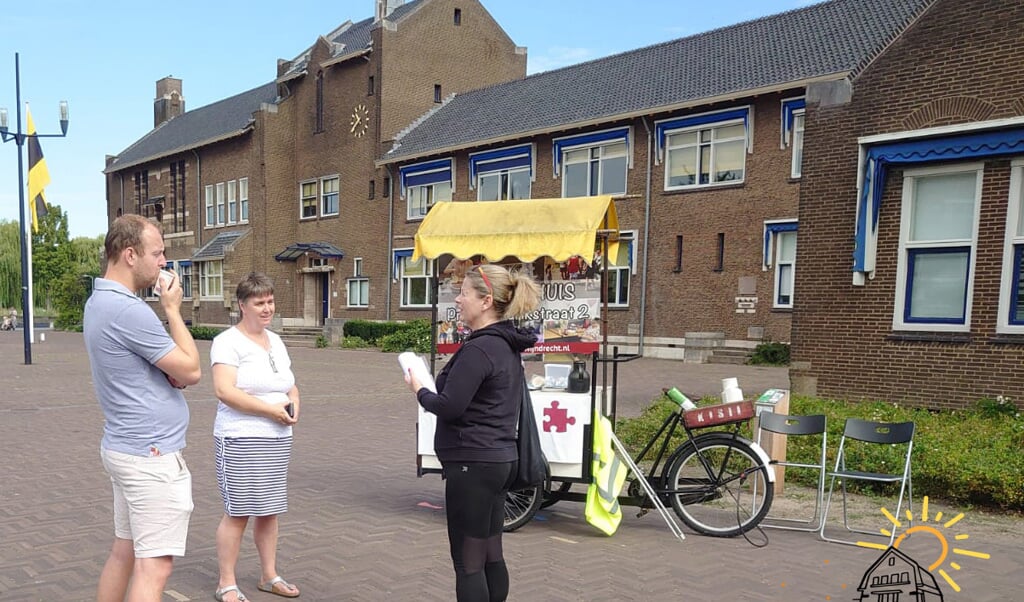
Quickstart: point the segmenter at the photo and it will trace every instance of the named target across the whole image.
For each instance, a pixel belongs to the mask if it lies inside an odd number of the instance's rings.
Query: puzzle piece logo
[[[546,420],[543,424],[543,428],[544,432],[567,432],[568,425],[575,425],[576,421],[576,417],[568,417],[568,411],[559,407],[560,403],[557,401],[551,401],[551,407],[543,410]]]

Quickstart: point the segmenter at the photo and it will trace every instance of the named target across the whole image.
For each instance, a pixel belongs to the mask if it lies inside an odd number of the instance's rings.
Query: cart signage
[[[688,428],[698,428],[709,427],[749,420],[754,414],[753,402],[748,401],[728,403],[702,407],[683,413],[684,423]]]
[[[519,320],[519,325],[535,333],[538,340],[537,344],[523,353],[530,354],[556,353],[587,354],[598,351],[601,339],[600,322],[600,279],[556,280],[540,282],[542,293],[541,307]],[[438,292],[438,322],[436,348],[439,353],[454,353],[471,331],[461,320],[455,301],[461,282],[456,287],[454,278],[441,281]]]

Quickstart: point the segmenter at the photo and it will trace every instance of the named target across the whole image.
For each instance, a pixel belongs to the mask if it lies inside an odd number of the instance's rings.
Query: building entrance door
[[[306,326],[319,326],[323,324],[322,320],[321,303],[321,284],[323,274],[317,273],[307,273],[303,275],[303,321]]]

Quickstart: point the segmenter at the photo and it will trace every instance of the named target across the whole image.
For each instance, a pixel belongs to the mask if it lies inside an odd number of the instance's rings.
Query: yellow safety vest
[[[610,421],[596,410],[593,422],[593,480],[588,489],[585,511],[586,520],[609,536],[616,531],[622,517],[621,509],[617,497],[623,486],[627,475],[627,467],[614,452],[611,439],[612,427]]]

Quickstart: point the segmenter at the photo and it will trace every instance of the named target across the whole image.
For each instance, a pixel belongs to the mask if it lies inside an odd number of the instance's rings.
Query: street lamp
[[[31,231],[25,216],[25,193],[23,147],[28,138],[57,137],[65,137],[68,126],[68,105],[66,101],[60,101],[60,123],[62,132],[58,134],[42,134],[36,133],[29,135],[22,131],[19,54],[15,52],[16,106],[16,115],[17,121],[14,132],[9,132],[8,115],[6,108],[0,109],[0,140],[5,143],[13,140],[17,146],[18,160],[19,209],[19,224],[21,236],[21,271],[24,342],[24,357],[26,366],[32,363],[31,356],[33,309],[29,300],[29,266],[28,255],[31,243]]]

